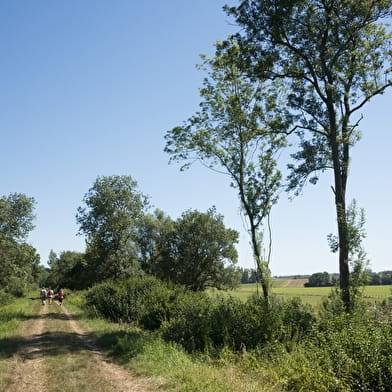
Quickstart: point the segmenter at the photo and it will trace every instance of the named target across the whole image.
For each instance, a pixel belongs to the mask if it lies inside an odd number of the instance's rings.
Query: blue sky
[[[37,250],[44,264],[50,251],[84,250],[84,238],[76,235],[78,228],[75,218],[77,208],[98,175],[130,175],[138,182],[140,190],[151,197],[151,203],[175,218],[188,209],[206,210],[213,205],[225,216],[225,225],[240,231],[239,266],[254,267],[235,191],[229,187],[229,179],[197,165],[185,172],[180,172],[178,165],[168,165],[168,157],[163,151],[166,131],[180,124],[197,110],[199,101],[198,89],[204,75],[195,68],[201,53],[212,55],[214,42],[225,37],[236,29],[222,10],[225,1],[215,0],[184,1],[180,0],[154,1],[110,0],[46,0],[24,1],[0,1],[0,48],[2,55],[0,66],[0,130],[2,145],[0,157],[0,195],[21,192],[36,199],[36,227],[29,237],[29,241]],[[363,111],[363,138],[353,150],[349,184],[349,198],[356,198],[359,206],[366,210],[368,236],[364,244],[374,271],[391,269],[390,242],[392,215],[390,203],[392,158],[391,111],[392,92],[372,101]],[[333,197],[330,187],[331,175],[326,173],[317,186],[307,186],[301,196],[290,202],[283,193],[280,203],[272,210],[273,248],[271,267],[273,275],[314,273],[320,271],[336,272],[338,268],[337,256],[329,252],[326,235],[335,231]]]

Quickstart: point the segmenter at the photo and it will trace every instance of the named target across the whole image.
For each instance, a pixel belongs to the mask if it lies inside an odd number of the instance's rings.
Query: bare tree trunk
[[[339,273],[340,277],[339,282],[341,293],[341,297],[347,312],[351,312],[351,306],[349,272],[349,262],[348,258],[349,254],[349,241],[346,212],[346,190],[348,161],[348,152],[344,154],[343,161],[342,163],[339,156],[338,144],[335,137],[330,139],[334,172],[335,186],[334,190],[339,242]]]
[[[349,266],[348,257],[349,253],[348,236],[347,224],[346,215],[346,207],[344,198],[340,197],[336,196],[336,208],[338,228],[339,242],[339,273],[340,277],[339,282],[341,293],[341,297],[347,312],[351,312],[351,302],[349,286],[350,286],[349,277]]]
[[[264,299],[268,302],[269,296],[269,291],[270,285],[269,278],[268,267],[262,259],[260,252],[260,249],[257,237],[257,233],[255,227],[251,224],[251,231],[252,245],[254,256],[256,263],[261,286],[262,287],[263,295]]]

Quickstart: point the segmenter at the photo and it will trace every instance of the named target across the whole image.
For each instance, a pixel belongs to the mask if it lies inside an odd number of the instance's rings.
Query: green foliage
[[[211,315],[213,308],[213,300],[204,293],[200,292],[190,292],[179,297],[173,307],[172,314],[169,320],[163,323],[161,330],[163,336],[165,340],[172,341],[181,344],[188,352],[197,351],[206,351],[210,348],[212,349],[210,338],[211,330],[212,326],[211,321]]]
[[[298,151],[291,155],[295,162],[289,165],[288,189],[298,194],[306,182],[316,183],[320,172],[332,169],[334,176],[333,188],[338,229],[339,267],[341,291],[346,310],[351,311],[349,266],[350,234],[346,211],[346,199],[350,160],[350,149],[359,139],[359,124],[362,118],[358,113],[370,100],[392,86],[392,36],[382,21],[392,14],[392,0],[373,1],[369,0],[323,1],[271,0],[245,0],[237,7],[226,7],[226,11],[235,17],[237,23],[242,29],[236,38],[240,43],[242,57],[241,70],[246,71],[258,81],[282,81],[286,89],[285,110],[288,106],[295,125],[292,130],[299,138]]]
[[[170,262],[166,272],[172,282],[183,285],[194,291],[199,291],[204,289],[208,286],[219,287],[223,285],[225,276],[224,271],[225,264],[232,265],[237,262],[237,252],[234,245],[238,242],[238,233],[234,230],[226,228],[223,222],[223,216],[217,213],[215,206],[204,213],[195,210],[184,212],[176,222],[175,231],[169,242],[170,249],[169,256]]]
[[[317,353],[321,364],[345,384],[349,386],[349,390],[356,391],[387,391],[392,390],[392,325],[378,322],[362,312],[352,315],[342,313],[328,318],[322,318],[318,327],[313,336],[313,348]]]
[[[41,271],[39,264],[40,259],[36,251],[31,245],[24,243],[19,243],[0,232],[0,268],[1,272],[0,277],[0,286],[4,290],[14,295],[19,296],[31,289],[31,287],[37,284],[39,280]]]
[[[225,43],[217,42],[215,58],[209,59],[203,55],[204,64],[200,67],[209,74],[204,80],[203,87],[200,91],[201,98],[200,111],[186,121],[183,126],[176,127],[167,133],[165,151],[171,155],[171,161],[185,162],[184,169],[197,160],[213,170],[229,175],[231,186],[237,189],[242,209],[246,218],[253,251],[261,280],[265,296],[268,297],[269,275],[268,258],[262,258],[262,226],[272,207],[277,202],[280,186],[281,174],[277,167],[275,158],[285,143],[285,137],[279,131],[285,130],[289,121],[283,106],[279,106],[280,90],[277,83],[265,84],[251,80],[241,68],[242,59],[240,46],[234,37],[230,37]]]
[[[327,272],[320,272],[312,274],[309,278],[309,282],[305,283],[305,287],[328,287],[333,285],[332,279],[329,273]]]
[[[35,217],[33,213],[35,201],[34,198],[32,198],[20,193],[14,193],[0,198],[0,232],[9,238],[19,241],[25,239],[30,231],[34,228],[33,221]]]
[[[194,291],[202,290],[209,286],[220,288],[233,287],[239,279],[234,266],[237,260],[237,252],[234,245],[238,242],[238,233],[232,229],[226,228],[223,222],[223,216],[217,213],[216,208],[212,207],[205,213],[194,210],[185,211],[175,222],[160,211],[156,211],[154,215],[145,215],[138,227],[137,241],[140,248],[140,262],[144,271],[164,280],[183,285]]]
[[[85,207],[78,207],[77,222],[80,226],[80,233],[87,235],[87,249],[86,256],[90,269],[89,273],[93,282],[97,282],[111,278],[122,278],[132,276],[138,268],[136,242],[136,229],[139,222],[142,218],[145,210],[148,206],[148,198],[137,190],[137,183],[129,176],[103,176],[97,178],[93,186],[84,197]]]
[[[73,290],[87,289],[91,281],[88,275],[89,271],[85,255],[84,253],[69,251],[62,252],[58,258],[55,252],[51,251],[49,255],[48,264],[50,268],[46,277],[44,285],[48,287],[57,288],[67,288]]]
[[[19,296],[30,289],[32,285],[37,284],[40,277],[41,271],[39,264],[39,256],[34,248],[30,245],[24,242],[29,232],[33,229],[34,210],[34,199],[30,198],[23,194],[16,193],[0,198],[0,286],[4,291]]]
[[[340,295],[330,299],[339,303],[321,313],[320,318],[315,319],[311,311],[298,300],[280,301],[272,297],[268,303],[258,297],[244,303],[232,298],[212,298],[201,292],[193,292],[164,287],[164,294],[169,289],[173,294],[162,296],[162,303],[153,300],[142,306],[141,302],[133,307],[141,320],[147,308],[158,306],[154,312],[167,300],[164,320],[156,334],[150,334],[145,331],[125,326],[126,331],[120,332],[121,326],[112,327],[116,332],[104,334],[99,341],[111,346],[110,352],[123,362],[128,362],[140,369],[160,375],[167,380],[166,376],[175,377],[181,388],[186,383],[191,390],[215,390],[214,385],[225,385],[222,379],[216,384],[216,378],[209,379],[209,373],[213,369],[229,378],[230,389],[234,384],[235,375],[241,375],[242,380],[260,380],[258,388],[253,389],[244,381],[241,390],[277,390],[326,392],[371,391],[392,391],[392,323],[390,302],[379,305],[368,312],[357,306],[351,314],[341,312],[344,308]],[[147,277],[136,283],[124,282],[124,289],[131,290],[133,296],[141,297],[149,294],[148,287],[158,285],[154,278]],[[95,289],[89,290],[88,301],[94,307],[94,301],[105,291],[102,300],[119,290],[113,283],[97,285],[96,296],[91,296]],[[201,358],[205,366],[200,374],[191,367],[196,358]],[[198,383],[200,375],[208,379],[205,383]],[[108,308],[112,305],[117,306],[114,301],[109,301]],[[335,311],[340,305],[341,311]]]
[[[170,239],[175,231],[175,222],[161,210],[156,209],[153,214],[145,214],[140,221],[137,227],[136,238],[139,250],[139,256],[138,256],[141,267],[146,273],[154,275],[162,279],[168,278],[168,271],[170,271]]]
[[[14,298],[14,296],[7,292],[5,292],[2,288],[0,291],[0,306],[3,306],[11,303]]]
[[[161,325],[163,321],[170,317],[172,305],[171,304],[182,291],[180,288],[170,288],[163,282],[151,276],[140,276],[121,281],[112,281],[99,284],[90,289],[86,295],[86,307],[98,315],[113,321],[118,322],[135,323],[146,329],[153,330],[158,329]]]
[[[299,336],[310,329],[313,321],[313,317],[309,308],[305,307],[297,300],[289,302],[274,301],[268,303],[261,299],[250,300],[245,303],[231,297],[224,297],[206,300],[202,297],[194,297],[186,296],[177,308],[180,312],[163,325],[162,329],[164,338],[177,342],[182,345],[189,351],[202,351],[213,352],[220,351],[225,347],[237,352],[246,349],[253,349],[261,347],[271,341],[289,342],[294,336]]]

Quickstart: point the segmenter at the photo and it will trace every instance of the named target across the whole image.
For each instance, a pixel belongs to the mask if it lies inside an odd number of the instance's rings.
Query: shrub
[[[177,342],[183,346],[188,352],[197,351],[207,351],[212,348],[211,333],[212,328],[211,319],[211,315],[214,305],[214,300],[210,298],[205,294],[201,292],[185,292],[177,297],[175,303],[173,303],[171,316],[162,326],[162,335],[165,340]]]
[[[4,306],[11,303],[13,301],[14,297],[13,295],[9,293],[4,291],[5,290],[0,290],[0,306]]]
[[[150,330],[159,329],[163,321],[169,318],[173,307],[172,304],[175,299],[183,290],[179,288],[170,287],[165,283],[151,276],[146,275],[131,278],[124,281],[115,282],[111,281],[99,284],[90,289],[86,295],[86,305],[89,310],[98,315],[115,322],[119,322],[136,323],[143,328]]]
[[[220,297],[212,299],[203,296],[189,295],[182,298],[181,305],[177,304],[177,315],[163,325],[163,335],[165,339],[174,341],[181,344],[189,351],[213,351],[220,350],[225,347],[234,351],[238,351],[260,347],[271,341],[286,341],[311,329],[312,323],[314,319],[308,309],[303,307],[298,300],[287,303],[277,300],[267,303],[262,299],[256,299],[250,300],[245,303],[232,297]]]
[[[336,315],[328,319],[321,319],[312,337],[312,347],[317,354],[318,362],[335,375],[340,380],[349,386],[351,391],[392,391],[392,326],[387,323],[379,323],[368,314],[361,314],[344,314]]]

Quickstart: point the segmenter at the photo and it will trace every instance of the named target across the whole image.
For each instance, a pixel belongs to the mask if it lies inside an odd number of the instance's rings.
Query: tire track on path
[[[110,391],[127,392],[152,392],[157,391],[157,388],[143,378],[135,376],[130,372],[109,360],[99,349],[93,340],[88,337],[86,332],[73,318],[70,312],[64,307],[62,309],[67,318],[71,329],[79,338],[81,342],[91,354],[91,359],[98,368],[99,373],[103,376],[110,386]]]
[[[44,361],[45,360],[42,348],[42,340],[44,336],[45,318],[48,311],[47,306],[41,306],[39,313],[36,320],[29,319],[21,322],[20,330],[22,337],[21,346],[13,358],[15,371],[12,373],[13,382],[6,390],[6,392],[48,392],[45,376],[46,372]]]

